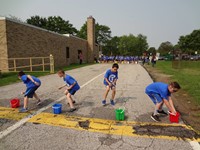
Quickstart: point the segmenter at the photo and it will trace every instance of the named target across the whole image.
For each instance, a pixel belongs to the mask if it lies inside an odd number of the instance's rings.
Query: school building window
[[[70,58],[69,47],[66,47],[66,58]]]

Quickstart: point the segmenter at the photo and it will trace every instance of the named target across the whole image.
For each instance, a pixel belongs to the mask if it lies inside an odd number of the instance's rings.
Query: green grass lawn
[[[11,72],[7,73],[2,73],[1,77],[0,78],[0,86],[2,86],[10,84],[17,82],[22,82],[18,79],[17,74],[17,72]],[[72,64],[69,66],[62,68],[57,68],[55,69],[55,73],[59,70],[61,69],[66,71],[69,70],[75,69],[77,68],[84,67],[90,65],[94,64],[93,63],[89,64],[88,63],[80,65],[78,64]],[[27,74],[31,73],[30,74],[37,77],[51,74],[48,72],[26,72]]]
[[[188,94],[194,98],[198,105],[200,105],[200,61],[185,61],[181,62],[181,69],[176,69],[172,68],[172,62],[170,61],[158,61],[156,65],[156,67],[164,73],[170,75],[172,75],[172,79],[176,81],[181,85],[182,89],[188,92]]]

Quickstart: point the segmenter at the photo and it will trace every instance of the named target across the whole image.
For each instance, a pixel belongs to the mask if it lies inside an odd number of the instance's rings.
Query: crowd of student
[[[117,56],[119,55],[115,56],[109,56],[103,55],[99,58],[100,62],[115,62],[116,61],[120,63],[124,62],[127,63],[135,63],[139,61],[142,61],[143,57],[141,56]]]
[[[119,55],[115,56],[111,56],[101,55],[99,59],[99,62],[102,63],[108,63],[110,62],[115,63],[113,62],[122,63],[128,63],[128,64],[132,63],[136,64],[140,62],[140,63],[144,65],[146,62],[147,64],[151,63],[154,68],[155,65],[157,60],[156,56],[117,56]]]

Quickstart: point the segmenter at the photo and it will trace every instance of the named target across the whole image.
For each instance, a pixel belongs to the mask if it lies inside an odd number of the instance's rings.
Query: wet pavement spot
[[[111,145],[120,141],[122,140],[120,139],[116,139],[111,137],[111,135],[109,135],[105,137],[98,137],[98,139],[101,143],[101,145],[111,146]]]
[[[170,126],[154,125],[136,125],[132,127],[135,131],[134,130],[133,134],[143,135],[154,136],[170,136],[179,138],[183,140],[187,139],[191,139],[195,138],[196,139],[200,138],[200,135],[195,132],[195,131],[185,128],[182,126]]]
[[[150,112],[145,114],[140,115],[136,118],[136,122],[154,122],[151,118],[152,113]],[[171,123],[169,121],[169,117],[165,115],[159,115],[160,120],[161,118],[162,123]]]
[[[90,121],[88,120],[84,121],[79,121],[78,123],[81,128],[88,130],[89,129]]]
[[[115,120],[115,110],[113,107],[109,108],[110,107],[105,107],[101,106],[103,107],[97,107],[92,109],[90,113],[93,118],[97,118],[109,120]]]
[[[120,97],[115,99],[116,103],[125,103],[129,101],[130,100],[136,100],[138,98],[134,97]]]

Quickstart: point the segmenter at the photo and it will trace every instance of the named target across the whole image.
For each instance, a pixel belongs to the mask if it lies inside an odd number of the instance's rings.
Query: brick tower
[[[90,15],[87,19],[87,33],[88,49],[88,61],[89,63],[94,62],[95,45],[95,19],[91,16]]]

